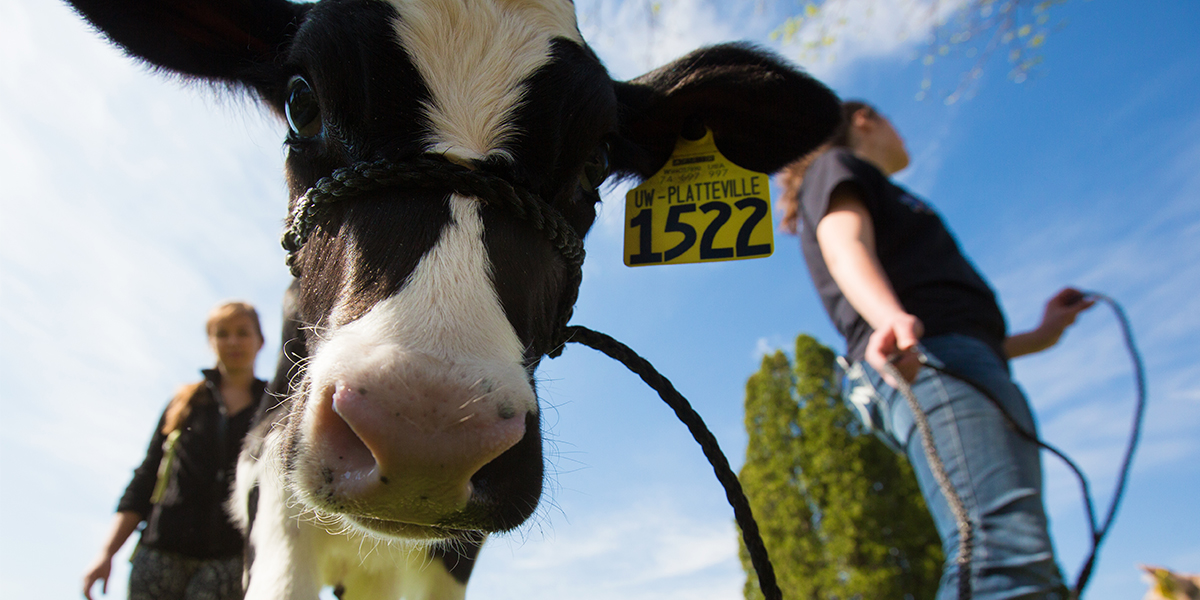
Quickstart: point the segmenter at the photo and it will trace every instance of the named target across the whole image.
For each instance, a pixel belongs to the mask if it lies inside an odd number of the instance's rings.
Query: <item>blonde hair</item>
[[[190,415],[194,401],[207,386],[204,380],[184,385],[179,388],[168,405],[164,413],[162,434],[168,434],[179,429]],[[206,335],[210,338],[214,335],[214,331],[218,324],[231,318],[242,316],[249,317],[260,340],[264,339],[258,314],[253,305],[240,301],[229,301],[216,305],[208,314],[205,325]]]
[[[860,111],[866,111],[867,118],[873,118],[878,114],[870,104],[857,100],[846,100],[841,105],[842,120],[831,136],[826,142],[804,157],[783,168],[776,176],[776,182],[782,187],[782,193],[775,206],[781,215],[780,230],[795,236],[799,227],[799,193],[807,170],[813,161],[830,149],[841,147],[850,148],[854,145],[852,124],[853,116]]]

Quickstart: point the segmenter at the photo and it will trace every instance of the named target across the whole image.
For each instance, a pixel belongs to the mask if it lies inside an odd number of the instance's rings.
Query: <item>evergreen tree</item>
[[[797,337],[794,367],[782,351],[763,358],[761,370],[747,381],[745,424],[750,440],[740,477],[755,514],[785,598],[798,599],[910,598],[916,600],[934,597],[943,563],[940,543],[907,460],[861,430],[858,423],[834,392],[833,352],[808,335]],[[748,575],[745,590],[746,600],[757,600],[763,597],[743,546],[741,559]]]

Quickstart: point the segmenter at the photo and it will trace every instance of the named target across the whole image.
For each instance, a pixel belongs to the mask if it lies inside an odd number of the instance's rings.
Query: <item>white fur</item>
[[[318,397],[326,387],[339,380],[352,379],[360,372],[389,362],[378,353],[425,355],[444,362],[453,370],[443,375],[446,379],[472,381],[487,377],[504,390],[514,408],[536,412],[536,400],[522,368],[523,347],[505,314],[491,280],[491,269],[483,239],[483,225],[478,201],[452,195],[450,201],[452,220],[444,229],[437,243],[420,262],[401,291],[371,308],[365,315],[344,325],[334,325],[325,335],[308,367],[308,377],[312,383],[309,409],[313,410]],[[342,311],[335,310],[331,323],[343,321]],[[364,364],[370,356],[375,364]]]
[[[520,83],[548,60],[550,40],[559,36],[583,43],[576,24],[573,4],[565,0],[544,1],[528,0],[442,0],[419,2],[412,0],[389,0],[401,15],[395,26],[400,42],[416,65],[433,97],[425,109],[433,130],[429,150],[462,159],[475,159],[492,154],[508,155],[503,146],[513,134],[510,117],[522,98]]]
[[[279,464],[255,463],[243,455],[239,470],[236,498],[245,499],[252,484],[257,483],[259,491],[259,507],[250,537],[256,556],[249,575],[245,600],[312,600],[325,586],[345,585],[345,600],[407,599],[418,600],[463,600],[466,587],[452,578],[441,563],[430,562],[423,545],[381,541],[349,533],[335,522],[324,522],[311,512],[303,511],[284,486]],[[268,435],[267,457],[279,457],[277,446],[281,432],[275,431]],[[238,521],[246,516],[234,504]],[[243,476],[243,472],[257,476],[257,480]]]
[[[444,229],[437,243],[420,262],[401,291],[371,308],[366,314],[347,324],[344,307],[336,308],[330,319],[332,326],[326,331],[307,372],[314,382],[335,377],[357,349],[342,348],[340,338],[354,339],[353,344],[394,342],[413,352],[419,352],[448,361],[476,360],[518,364],[522,361],[522,345],[505,315],[491,280],[491,269],[483,239],[483,225],[478,201],[454,195],[450,198],[451,221]]]

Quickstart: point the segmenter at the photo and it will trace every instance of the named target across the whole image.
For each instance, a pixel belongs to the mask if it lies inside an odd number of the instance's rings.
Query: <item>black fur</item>
[[[484,540],[484,536],[474,532],[461,542],[442,542],[436,543],[430,547],[429,554],[431,558],[441,561],[446,569],[456,580],[465,585],[468,581]]]
[[[724,155],[740,167],[771,174],[810,151],[827,139],[840,119],[840,102],[828,89],[773,54],[746,44],[726,44],[702,49],[628,82],[616,84],[616,93],[623,110],[621,131],[622,151],[614,153],[614,162],[620,171],[644,177],[652,175],[666,162],[687,121],[697,118],[713,132],[715,142]]]

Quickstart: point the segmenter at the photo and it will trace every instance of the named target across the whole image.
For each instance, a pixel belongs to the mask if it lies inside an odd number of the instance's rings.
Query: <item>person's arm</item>
[[[1067,327],[1073,324],[1078,314],[1094,305],[1094,300],[1086,298],[1081,291],[1069,287],[1061,290],[1046,303],[1041,322],[1038,327],[1030,331],[1009,336],[1004,342],[1004,351],[1009,359],[1042,351],[1051,347],[1057,343]]]
[[[83,592],[85,598],[92,600],[91,590],[96,581],[102,581],[101,593],[107,594],[107,583],[111,572],[112,560],[115,555],[134,531],[142,520],[142,515],[132,511],[122,511],[117,513],[105,545],[96,561],[85,574]]]
[[[873,219],[852,185],[841,184],[832,191],[828,211],[816,226],[816,239],[831,275],[846,299],[874,330],[868,342],[865,359],[880,373],[884,373],[884,366],[894,354],[903,354],[894,364],[908,381],[912,381],[921,367],[915,356],[908,353],[923,334],[923,325],[918,318],[906,312],[897,297],[876,253]],[[885,381],[894,386],[895,382],[885,375]]]
[[[165,417],[165,412],[158,422],[147,448],[143,461],[134,471],[131,479],[116,507],[117,512],[131,512],[143,515],[149,515],[153,507],[151,500],[152,493],[157,483],[158,474],[164,455],[164,443],[167,437],[163,432]]]
[[[96,581],[103,580],[102,593],[107,593],[107,583],[111,568],[111,560],[139,524],[152,509],[150,498],[157,479],[157,472],[163,456],[163,442],[166,437],[162,432],[165,420],[165,413],[160,419],[152,436],[143,462],[134,471],[133,476],[117,506],[117,514],[102,552],[90,569],[85,573],[84,584],[84,597],[91,600],[91,589]]]

